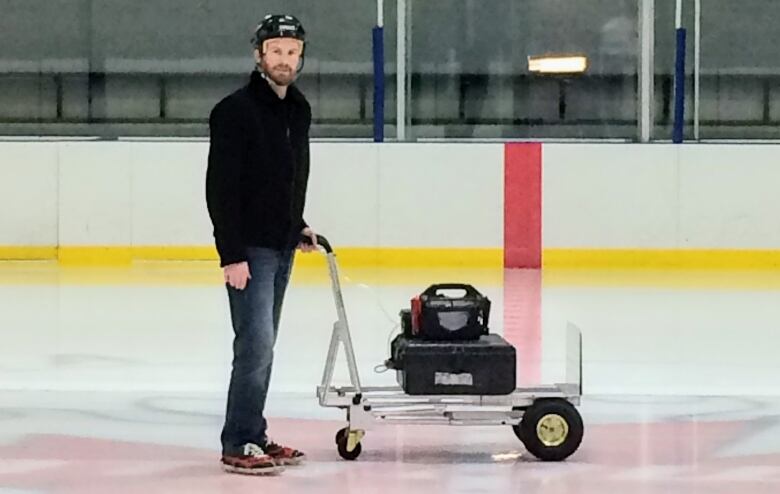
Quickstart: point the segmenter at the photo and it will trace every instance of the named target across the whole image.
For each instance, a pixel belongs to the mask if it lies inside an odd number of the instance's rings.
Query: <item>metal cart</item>
[[[566,361],[566,383],[533,387],[518,388],[510,394],[501,396],[451,395],[412,396],[405,393],[400,386],[366,387],[361,385],[343,299],[336,257],[329,242],[322,236],[317,236],[319,246],[326,254],[338,319],[334,324],[321,385],[316,388],[320,406],[346,409],[347,426],[337,432],[335,440],[340,457],[354,461],[362,452],[361,442],[366,432],[378,423],[450,425],[496,425],[511,426],[528,451],[542,461],[562,461],[576,451],[583,437],[583,421],[575,406],[579,405],[582,391],[582,339],[580,330],[573,324],[567,326]],[[352,386],[334,387],[332,382],[339,346],[343,344]]]

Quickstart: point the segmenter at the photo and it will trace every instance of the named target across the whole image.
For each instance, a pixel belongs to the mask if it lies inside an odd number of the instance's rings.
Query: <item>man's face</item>
[[[303,43],[299,40],[291,38],[276,38],[265,41],[262,47],[263,53],[256,49],[255,56],[257,62],[263,70],[277,85],[285,86],[290,84],[295,80],[296,72],[302,53]]]

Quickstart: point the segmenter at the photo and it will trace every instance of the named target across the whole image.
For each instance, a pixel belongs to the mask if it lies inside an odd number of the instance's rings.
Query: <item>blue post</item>
[[[373,28],[373,47],[374,91],[373,103],[374,115],[374,142],[383,142],[384,138],[384,57],[383,31],[383,27],[378,26]]]
[[[675,94],[674,123],[672,139],[674,143],[683,143],[684,114],[685,84],[685,67],[686,45],[686,31],[683,27],[676,30],[676,52],[675,75]]]

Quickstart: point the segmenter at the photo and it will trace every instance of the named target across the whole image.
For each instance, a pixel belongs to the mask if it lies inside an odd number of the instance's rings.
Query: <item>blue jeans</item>
[[[270,381],[273,359],[273,350],[277,337],[283,300],[294,258],[294,250],[282,251],[264,248],[249,248],[248,261],[251,278],[244,290],[238,290],[226,284],[234,333],[232,370],[228,394],[226,416],[221,438],[223,454],[242,454],[244,444],[253,443],[262,446],[266,443],[266,420],[263,414]]]

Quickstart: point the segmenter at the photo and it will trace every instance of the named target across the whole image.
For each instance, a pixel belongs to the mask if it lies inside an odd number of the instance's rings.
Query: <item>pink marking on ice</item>
[[[519,386],[530,386],[540,384],[541,378],[541,348],[542,344],[541,325],[541,311],[542,275],[540,270],[512,269],[504,269],[504,337],[515,346],[517,354],[517,381]]]

